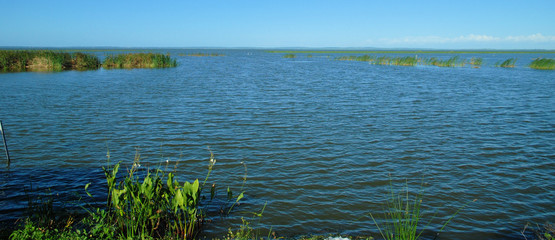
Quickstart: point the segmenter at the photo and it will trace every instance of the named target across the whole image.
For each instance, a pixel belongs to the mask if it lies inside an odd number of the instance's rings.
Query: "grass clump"
[[[201,57],[212,57],[225,56],[224,54],[214,53],[191,53],[187,54],[185,53],[181,53],[177,55],[180,56],[184,56]]]
[[[477,58],[473,57],[472,59],[471,57],[469,64],[472,65],[473,68],[479,68],[481,67],[483,63],[483,59],[481,58]]]
[[[528,66],[533,69],[548,70],[555,70],[555,59],[543,58],[537,58],[533,60],[533,62]]]
[[[296,58],[296,55],[294,54],[288,54],[284,55],[284,58]]]
[[[465,65],[465,61],[460,59],[460,57],[459,56],[455,56],[445,60],[440,59],[433,57],[428,59],[424,59],[423,61],[424,65],[429,65],[441,67],[461,67]]]
[[[390,64],[390,65],[403,66],[416,66],[418,63],[418,58],[416,57],[407,56],[405,57],[396,57],[391,59]]]
[[[96,56],[79,52],[72,53],[64,52],[59,52],[48,50],[0,50],[0,71],[5,72],[41,71],[52,71],[75,70],[89,70],[98,69],[100,66],[100,62]]]
[[[407,66],[416,66],[418,62],[418,58],[409,56],[405,57],[395,57],[381,56],[379,57],[367,55],[363,55],[361,56],[350,56],[336,57],[335,60],[344,61],[359,61],[368,62],[375,65],[386,65]]]
[[[515,58],[511,58],[502,62],[498,62],[494,65],[497,67],[508,68],[514,68],[517,59]]]
[[[433,219],[430,219],[423,227],[421,222],[423,215],[421,210],[421,206],[423,198],[422,185],[420,191],[411,199],[408,188],[408,183],[405,184],[406,192],[402,191],[395,193],[390,179],[390,195],[384,206],[386,210],[383,216],[384,221],[380,227],[373,214],[369,213],[382,237],[387,240],[414,240],[419,239],[424,230],[429,226]],[[436,235],[438,235],[446,226],[459,212],[470,203],[467,203],[457,210],[443,225]]]
[[[126,54],[111,55],[107,57],[102,64],[102,67],[109,69],[119,69],[124,68],[128,69],[135,68],[159,68],[176,67],[177,63],[175,59],[173,59],[168,55],[161,54],[157,53],[130,53]]]

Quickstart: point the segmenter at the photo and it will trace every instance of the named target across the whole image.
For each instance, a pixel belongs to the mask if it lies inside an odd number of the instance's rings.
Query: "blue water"
[[[554,54],[461,54],[461,58],[484,57],[485,66],[477,69],[466,67],[459,68],[378,66],[356,61],[334,61],[333,57],[346,54],[298,54],[296,59],[285,59],[283,55],[256,50],[202,50],[226,54],[220,57],[186,57],[177,53],[193,53],[199,50],[157,50],[177,58],[179,67],[164,69],[74,71],[51,73],[0,73],[0,118],[3,122],[12,160],[11,168],[2,170],[0,181],[0,211],[3,221],[18,218],[27,204],[23,187],[32,182],[36,189],[53,189],[60,201],[72,199],[71,195],[84,194],[83,185],[92,182],[91,192],[102,195],[103,171],[109,149],[112,162],[122,161],[129,167],[137,150],[141,155],[141,166],[150,167],[178,164],[176,169],[184,179],[205,178],[210,148],[216,156],[217,162],[209,182],[218,184],[222,197],[227,186],[239,191],[247,165],[246,197],[229,217],[214,216],[204,232],[209,236],[225,236],[229,227],[237,227],[246,212],[259,210],[267,203],[261,227],[274,229],[281,236],[335,233],[378,236],[377,229],[367,213],[378,215],[383,212],[382,204],[388,195],[390,178],[396,190],[403,190],[406,181],[411,192],[418,192],[423,181],[425,221],[435,214],[436,218],[429,227],[431,235],[460,207],[474,199],[448,226],[440,235],[445,239],[498,239],[517,238],[527,222],[555,222],[555,71],[530,70],[526,65],[539,56],[554,58]],[[517,66],[513,69],[495,68],[493,63],[517,56]],[[452,55],[425,55],[448,58]],[[105,53],[95,52],[102,58]]]

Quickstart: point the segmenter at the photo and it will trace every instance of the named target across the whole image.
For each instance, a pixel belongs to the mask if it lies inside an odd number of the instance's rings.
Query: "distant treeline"
[[[173,67],[177,66],[176,60],[169,57],[171,56],[155,53],[134,53],[111,55],[106,58],[102,64],[96,55],[77,52],[70,53],[66,52],[47,50],[0,50],[0,72],[44,71],[82,70],[92,70],[99,69],[101,66],[105,68],[154,68]]]

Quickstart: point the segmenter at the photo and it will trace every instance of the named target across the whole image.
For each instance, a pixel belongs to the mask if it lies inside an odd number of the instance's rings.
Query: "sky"
[[[421,0],[417,1],[341,0],[203,0],[193,1],[93,0],[48,1],[40,0],[0,0],[0,47],[149,47],[234,48],[238,47],[277,48],[305,47],[310,48],[387,48],[467,49],[555,49],[555,0],[495,0],[435,1]]]

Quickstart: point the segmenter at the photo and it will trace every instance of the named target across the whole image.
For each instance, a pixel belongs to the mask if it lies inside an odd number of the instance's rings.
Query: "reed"
[[[415,66],[418,64],[418,60],[417,56],[411,57],[412,56],[408,56],[404,57],[396,57],[391,59],[390,63],[391,65],[402,66]]]
[[[459,56],[455,56],[445,60],[439,59],[434,57],[427,59],[423,59],[423,61],[422,61],[424,65],[429,65],[441,67],[461,67],[465,65],[465,61],[461,60]]]
[[[508,68],[514,68],[517,59],[515,58],[511,58],[502,62],[498,62],[494,65],[497,67]]]
[[[344,61],[359,61],[368,62],[375,65],[387,65],[408,66],[416,66],[418,63],[418,58],[409,56],[405,57],[394,57],[382,56],[378,57],[369,55],[363,55],[361,56],[348,56],[336,57],[335,60]]]
[[[371,213],[367,214],[370,216],[377,228],[383,238],[389,240],[414,240],[419,239],[424,230],[429,226],[433,219],[431,219],[423,226],[421,221],[423,217],[421,207],[423,197],[422,184],[419,192],[411,199],[408,188],[408,182],[405,183],[405,191],[395,192],[390,179],[390,189],[389,196],[384,205],[385,211],[383,218],[382,228]],[[448,219],[445,222],[436,234],[436,238],[452,219],[464,208],[472,202],[469,202],[460,208]]]
[[[100,62],[96,56],[79,52],[70,53],[68,52],[59,52],[48,50],[0,50],[0,71],[5,72],[39,71],[52,71],[75,70],[89,70],[98,69],[100,66]]]
[[[216,53],[184,53],[179,53],[178,56],[184,56],[201,57],[212,57],[225,56],[224,54]]]
[[[176,67],[177,63],[175,59],[172,59],[169,55],[165,55],[157,53],[128,53],[126,54],[110,55],[106,57],[106,58],[102,64],[102,68],[113,69],[119,69],[123,68],[127,69],[138,68],[159,68]]]
[[[537,58],[533,60],[533,62],[528,66],[533,69],[548,70],[555,70],[555,59],[541,58]]]
[[[469,64],[472,65],[473,68],[480,68],[483,63],[483,59],[481,58],[477,58],[473,57],[472,59],[471,57]]]

